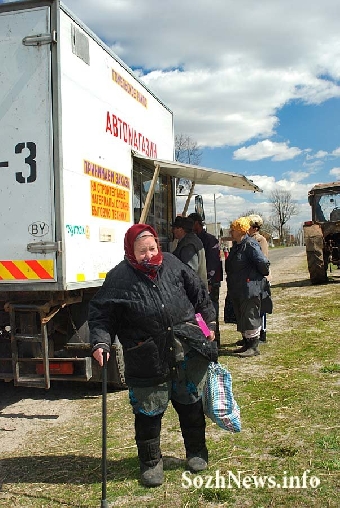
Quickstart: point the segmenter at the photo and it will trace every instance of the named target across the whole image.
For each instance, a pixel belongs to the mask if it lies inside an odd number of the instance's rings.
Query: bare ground
[[[15,388],[11,385],[4,383],[0,385],[1,392],[0,415],[0,457],[11,452],[22,446],[31,439],[31,433],[38,435],[45,432],[47,427],[58,425],[77,418],[79,400],[72,400],[63,398],[59,390],[52,389],[48,394],[44,392],[27,388]]]

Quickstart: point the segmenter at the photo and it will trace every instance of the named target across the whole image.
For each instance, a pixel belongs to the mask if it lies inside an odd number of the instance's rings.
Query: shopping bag
[[[202,398],[204,413],[208,417],[222,429],[231,432],[241,432],[240,409],[233,395],[232,386],[232,377],[227,368],[219,363],[210,362],[207,372],[207,376],[203,392]]]

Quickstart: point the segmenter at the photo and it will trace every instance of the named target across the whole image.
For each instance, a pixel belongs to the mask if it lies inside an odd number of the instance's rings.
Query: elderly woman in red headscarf
[[[228,296],[230,297],[236,318],[238,331],[242,333],[242,339],[236,343],[242,347],[229,353],[241,357],[250,357],[260,355],[258,347],[262,321],[261,312],[271,312],[270,308],[264,306],[270,300],[268,292],[269,290],[266,277],[269,273],[270,262],[261,250],[259,243],[248,235],[251,220],[247,217],[242,217],[232,222],[230,230],[233,244],[225,264],[227,279]]]
[[[163,467],[160,443],[161,420],[170,400],[178,414],[185,446],[188,467],[193,473],[207,468],[208,456],[205,439],[205,421],[201,397],[209,361],[217,361],[217,347],[214,340],[215,312],[204,284],[195,272],[170,253],[162,253],[155,230],[150,225],[134,224],[126,233],[124,242],[125,258],[107,274],[103,285],[90,303],[89,324],[94,358],[102,365],[102,350],[110,351],[111,340],[117,335],[123,347],[126,382],[129,388],[129,397],[135,417],[135,437],[140,462],[141,482],[149,488],[163,483]],[[199,312],[208,325],[210,333],[207,338],[198,325],[195,316]]]

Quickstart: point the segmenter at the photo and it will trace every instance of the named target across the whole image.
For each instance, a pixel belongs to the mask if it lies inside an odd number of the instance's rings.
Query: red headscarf
[[[160,248],[159,242],[156,231],[150,226],[145,224],[135,224],[127,230],[125,235],[124,242],[125,257],[134,268],[139,270],[147,274],[150,278],[154,279],[156,276],[158,270],[162,263],[163,259],[163,255]],[[148,261],[146,260],[141,263],[138,263],[135,257],[134,252],[134,244],[138,236],[145,231],[147,231],[155,238],[158,248],[158,254]]]

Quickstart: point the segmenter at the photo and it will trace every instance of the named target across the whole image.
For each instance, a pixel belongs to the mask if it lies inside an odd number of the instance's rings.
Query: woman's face
[[[244,237],[245,237],[246,233],[236,229],[230,228],[230,234],[232,238],[232,240],[238,242],[236,243],[240,243]]]
[[[144,261],[149,261],[158,254],[158,248],[156,240],[153,236],[144,236],[135,241],[134,246],[134,255],[139,265]]]

